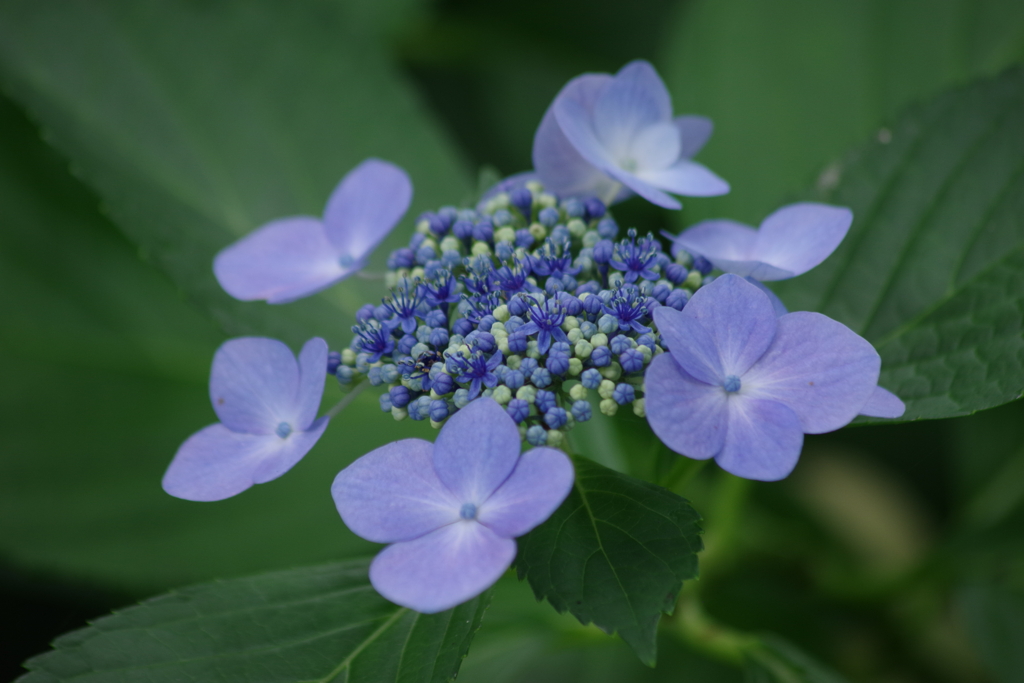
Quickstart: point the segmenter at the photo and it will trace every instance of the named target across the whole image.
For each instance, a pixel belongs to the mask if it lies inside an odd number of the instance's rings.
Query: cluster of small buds
[[[327,369],[344,385],[363,380],[388,389],[380,396],[380,407],[398,419],[428,420],[435,428],[481,394],[504,406],[529,444],[559,446],[575,424],[592,418],[591,398],[607,416],[628,405],[639,417],[644,415],[643,373],[653,357],[663,352],[651,319],[654,307],[667,305],[681,311],[696,288],[709,281],[710,263],[682,252],[673,261],[653,235],[638,236],[632,228],[620,239],[618,226],[600,200],[559,199],[534,182],[525,187],[493,196],[475,209],[444,208],[421,216],[408,246],[390,253],[386,281],[391,293],[380,305],[367,304],[358,311],[351,347],[330,356]]]

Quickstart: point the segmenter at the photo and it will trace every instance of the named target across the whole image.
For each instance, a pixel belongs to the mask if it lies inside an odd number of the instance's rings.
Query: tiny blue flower
[[[539,413],[543,414],[556,407],[557,403],[555,394],[553,392],[544,390],[538,390],[534,401]]]
[[[583,202],[575,198],[568,198],[563,203],[563,207],[567,215],[571,218],[583,218],[585,214],[586,210]]]
[[[390,398],[390,394],[386,393],[379,396],[379,405],[382,412],[390,412],[392,409],[392,402]]]
[[[436,422],[440,422],[447,418],[449,413],[448,403],[442,399],[437,399],[430,402],[429,416],[432,421]]]
[[[644,366],[644,356],[639,350],[630,348],[619,355],[619,362],[624,372],[630,373],[634,373],[642,371]]]
[[[612,397],[614,401],[620,405],[625,405],[632,402],[635,397],[635,391],[633,386],[625,383],[618,383],[615,388]]]
[[[604,367],[610,364],[612,355],[610,350],[606,347],[597,347],[592,351],[589,361],[595,367]]]
[[[614,240],[618,235],[619,227],[615,220],[610,216],[606,216],[600,220],[597,226],[597,232],[600,238],[607,240]]]
[[[532,445],[537,446],[545,446],[547,439],[547,434],[545,429],[539,425],[534,425],[527,430],[526,440]]]
[[[580,377],[581,384],[587,389],[596,390],[600,385],[603,378],[599,371],[591,367],[590,369],[584,370]]]
[[[609,348],[616,354],[621,354],[628,349],[632,348],[629,338],[620,334],[612,338],[609,343]]]
[[[453,399],[454,404],[457,409],[463,409],[470,401],[468,389],[461,388],[456,390]]]
[[[461,240],[466,241],[472,238],[473,228],[474,227],[472,221],[459,219],[452,226],[452,233]]]
[[[439,395],[445,395],[451,392],[454,387],[454,379],[449,375],[445,373],[439,373],[437,377],[432,379],[431,389]]]
[[[552,381],[552,376],[550,371],[545,368],[539,368],[534,370],[530,376],[531,382],[538,387],[546,387],[550,385]]]
[[[522,423],[529,416],[530,410],[530,405],[527,401],[520,399],[512,399],[508,404],[506,410],[507,412],[517,424]]]
[[[674,289],[665,300],[665,306],[681,311],[689,300],[689,294],[687,290],[683,289]]]
[[[571,408],[571,412],[574,418],[578,422],[585,422],[592,418],[592,409],[589,402],[581,399],[574,402]]]
[[[559,429],[567,423],[567,412],[564,408],[558,407],[553,407],[544,413],[544,422],[552,429]]]
[[[606,205],[596,197],[589,197],[584,201],[585,217],[586,220],[595,220],[600,219],[606,214]]]
[[[503,376],[503,383],[513,391],[522,387],[525,383],[525,374],[519,370],[510,370]]]
[[[510,194],[510,201],[513,206],[518,209],[523,216],[529,221],[532,215],[532,210],[533,196],[531,191],[523,186],[514,190]]]
[[[327,360],[327,375],[333,375],[341,364],[341,356],[340,352],[332,351],[328,353]]]
[[[560,221],[560,215],[558,209],[551,207],[545,207],[538,213],[538,221],[547,228],[552,228]]]
[[[568,372],[569,366],[569,356],[562,354],[551,354],[546,361],[545,366],[550,372],[553,375],[564,375]]]

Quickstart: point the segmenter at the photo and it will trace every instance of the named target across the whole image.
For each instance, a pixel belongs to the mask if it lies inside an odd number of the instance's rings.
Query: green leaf
[[[994,584],[974,584],[963,588],[959,594],[959,605],[964,616],[966,629],[970,640],[982,660],[999,683],[1024,683],[1024,651],[1020,646],[1024,641],[1024,591]]]
[[[593,623],[608,632],[617,632],[633,649],[644,663],[653,666],[656,658],[656,631],[662,613],[671,613],[683,581],[697,577],[697,552],[702,549],[698,513],[682,498],[658,486],[617,473],[589,460],[576,458],[576,483],[568,498],[548,520],[520,540],[516,566],[520,578],[527,578],[538,599],[546,598],[560,612],[569,611],[583,623]]]
[[[833,0],[777,0],[768,4],[737,0],[695,0],[683,3],[677,19],[665,32],[665,49],[659,64],[679,113],[698,113],[713,118],[717,131],[699,158],[732,184],[732,193],[722,197],[684,201],[686,222],[725,217],[756,225],[790,196],[796,196],[829,163],[868,135],[876,132],[908,104],[980,76],[993,75],[1024,56],[1024,6],[1016,0]]]
[[[22,683],[52,683],[86,678],[96,682],[151,681],[216,680],[225,683],[328,683],[335,680],[353,683],[443,683],[454,679],[490,600],[487,593],[446,612],[427,616],[390,603],[375,592],[367,579],[368,560],[359,560],[210,583],[175,591],[95,621],[90,627],[61,636],[54,644],[55,651],[35,657],[25,664],[32,672],[19,679]]]
[[[774,635],[765,635],[758,638],[757,643],[747,652],[746,683],[846,683],[846,679],[828,668],[788,642]]]
[[[41,123],[49,141],[70,158],[77,173],[99,192],[111,216],[147,257],[171,275],[175,283],[233,334],[260,333],[298,344],[316,333],[338,346],[347,342],[352,313],[361,303],[377,301],[383,293],[379,282],[353,279],[323,295],[284,307],[234,301],[219,289],[209,266],[216,251],[269,219],[300,213],[319,215],[332,188],[345,173],[369,155],[395,161],[411,174],[416,190],[412,212],[461,199],[471,186],[467,173],[383,50],[374,31],[365,31],[351,18],[365,15],[357,6],[323,0],[307,3],[237,0],[218,3],[78,1],[56,7],[25,0],[0,5],[0,73],[7,88]],[[401,225],[377,251],[371,268],[380,268],[388,250],[408,240]]]
[[[883,359],[880,383],[907,402],[906,420],[959,416],[1019,398],[1024,384],[1024,161],[1024,70],[1017,68],[996,79],[983,81],[945,94],[904,114],[884,140],[872,141],[834,169],[839,185],[820,192],[819,199],[853,208],[855,223],[840,248],[819,267],[776,288],[782,298],[793,309],[817,310],[844,323],[876,345]]]

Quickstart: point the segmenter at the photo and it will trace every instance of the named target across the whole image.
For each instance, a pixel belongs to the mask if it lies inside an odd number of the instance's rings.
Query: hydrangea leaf
[[[671,613],[683,581],[697,577],[697,552],[702,549],[698,513],[682,498],[661,487],[623,475],[591,461],[577,457],[575,486],[567,499],[546,522],[520,540],[516,566],[519,577],[527,579],[538,599],[546,598],[559,612],[569,611],[583,623],[593,623],[608,632],[617,632],[646,664],[653,666],[656,658],[656,632],[662,613]]]
[[[1018,683],[1024,670],[1024,653],[1018,645],[1024,641],[1024,590],[1017,586],[978,582],[966,585],[959,590],[958,599],[960,611],[963,615],[968,638],[995,681],[999,683]]]
[[[454,153],[382,49],[375,32],[361,31],[344,3],[295,4],[239,0],[212,4],[150,2],[71,2],[58,9],[20,0],[0,7],[0,70],[5,86],[41,123],[48,140],[71,159],[74,170],[99,193],[115,223],[194,301],[201,305],[232,334],[262,334],[298,344],[314,335],[340,338],[358,304],[380,298],[380,282],[353,279],[318,297],[282,308],[236,301],[219,289],[210,266],[217,251],[270,219],[299,214],[319,216],[338,179],[366,157],[377,156],[402,166],[414,180],[415,196],[411,213],[465,196],[471,184]],[[401,226],[376,252],[369,268],[380,268],[389,249],[405,239]]]
[[[332,680],[353,683],[445,683],[454,679],[491,598],[487,593],[446,612],[426,616],[390,603],[372,590],[367,577],[368,560],[357,560],[203,584],[162,595],[93,622],[91,626],[62,636],[54,644],[54,651],[34,657],[25,664],[32,671],[19,680],[23,683],[54,683],[85,678],[106,682],[147,680],[152,683],[203,680],[276,683],[327,683]]]
[[[848,237],[832,256],[812,272],[778,286],[776,290],[791,309],[816,310],[842,322],[872,342],[883,358],[880,384],[900,396],[908,405],[904,420],[952,417],[999,405],[1020,396],[1024,382],[1024,206],[1024,70],[1017,67],[996,78],[954,90],[907,111],[884,136],[869,143],[829,171],[829,182],[819,189],[819,199],[852,208],[856,217]]]

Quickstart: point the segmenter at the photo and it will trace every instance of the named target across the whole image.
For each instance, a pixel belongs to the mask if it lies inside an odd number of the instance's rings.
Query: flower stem
[[[368,385],[368,381],[364,380],[352,388],[347,395],[346,395],[324,415],[329,418],[334,417],[348,406]]]

